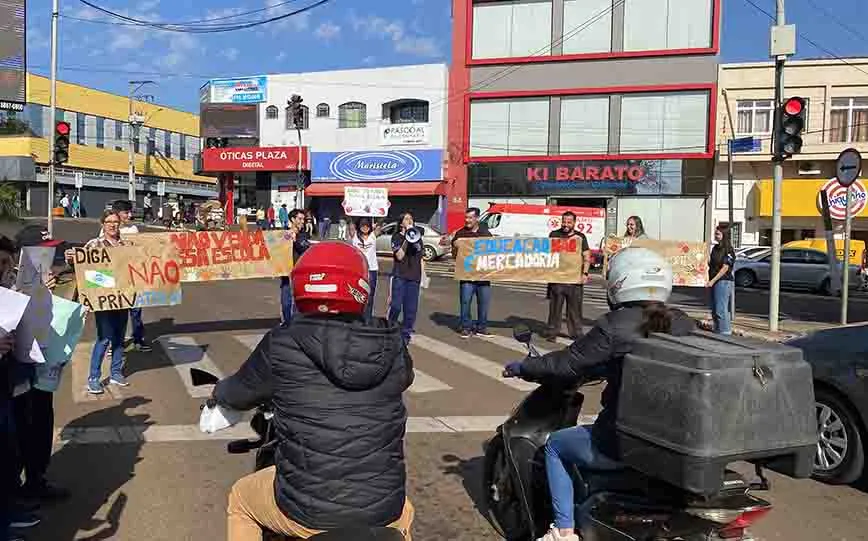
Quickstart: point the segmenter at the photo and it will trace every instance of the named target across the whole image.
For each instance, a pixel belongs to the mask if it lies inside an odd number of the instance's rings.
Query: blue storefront
[[[311,184],[306,190],[307,207],[316,212],[319,221],[328,216],[333,222],[343,217],[342,204],[345,186],[383,187],[388,189],[391,206],[386,221],[393,221],[401,212],[408,211],[414,212],[417,222],[438,226],[445,211],[443,171],[443,149],[405,150],[377,150],[369,151],[313,152],[311,158]]]

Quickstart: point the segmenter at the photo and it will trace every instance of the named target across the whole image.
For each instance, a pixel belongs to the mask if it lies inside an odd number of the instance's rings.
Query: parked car
[[[789,345],[800,348],[813,369],[817,419],[818,442],[813,475],[816,480],[834,484],[846,484],[854,482],[865,474],[865,446],[868,423],[868,324],[858,324],[822,330],[788,341]]]
[[[770,251],[770,247],[764,246],[756,246],[752,247],[745,247],[740,249],[735,252],[737,258],[744,258],[751,259]]]
[[[438,259],[451,252],[451,241],[449,235],[444,235],[428,224],[417,223],[416,227],[422,231],[423,253],[423,259],[426,261],[433,261]],[[379,254],[392,254],[391,243],[391,237],[397,230],[398,225],[396,221],[383,225],[380,235],[377,239],[376,247]]]
[[[797,248],[784,248],[781,253],[781,287],[795,289],[805,289],[819,292],[826,295],[834,294],[833,288],[830,276],[827,254],[818,250]],[[748,287],[761,286],[768,284],[770,280],[770,269],[771,253],[750,259],[737,258],[734,267],[734,276],[736,285],[740,287]],[[850,265],[850,288],[858,288],[860,269],[856,266]],[[838,265],[843,267],[842,262]]]

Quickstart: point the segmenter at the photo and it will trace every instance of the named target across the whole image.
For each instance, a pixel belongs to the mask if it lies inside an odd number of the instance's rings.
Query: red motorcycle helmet
[[[314,244],[295,262],[291,275],[294,300],[299,312],[306,314],[362,314],[367,302],[371,291],[367,261],[363,253],[348,243],[333,241]]]

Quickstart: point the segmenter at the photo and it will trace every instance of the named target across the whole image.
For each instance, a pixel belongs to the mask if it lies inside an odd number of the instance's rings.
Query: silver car
[[[416,227],[422,231],[423,253],[423,259],[426,261],[434,261],[446,255],[451,249],[450,237],[441,233],[428,224],[423,224],[417,223]],[[377,238],[376,246],[378,254],[392,254],[391,243],[391,237],[397,231],[398,225],[396,221],[383,226],[380,234]]]
[[[781,254],[781,287],[796,289],[806,289],[828,295],[833,294],[827,254],[817,250],[801,248],[783,248]],[[743,287],[764,286],[770,282],[771,253],[753,259],[743,258],[737,258],[734,267],[734,275],[736,286]],[[859,270],[857,266],[849,265],[850,275],[850,288],[856,288],[859,283]]]

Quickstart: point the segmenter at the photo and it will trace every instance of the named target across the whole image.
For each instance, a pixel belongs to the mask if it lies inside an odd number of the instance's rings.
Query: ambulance
[[[594,267],[600,266],[602,261],[600,249],[605,235],[606,208],[598,208],[563,206],[551,206],[527,204],[508,204],[492,203],[488,209],[484,211],[480,221],[485,224],[493,236],[522,236],[547,237],[553,231],[561,228],[561,216],[569,210],[576,215],[576,230],[586,236],[592,252],[592,263]]]

